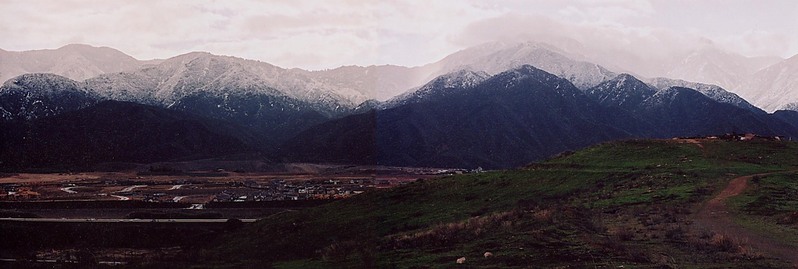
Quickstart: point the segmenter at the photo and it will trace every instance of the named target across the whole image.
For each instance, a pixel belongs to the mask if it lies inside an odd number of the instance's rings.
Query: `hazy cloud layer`
[[[0,19],[0,48],[7,50],[23,50],[55,48],[74,42],[117,48],[139,59],[164,58],[192,51],[203,51],[266,61],[280,66],[318,69],[354,64],[360,65],[379,64],[419,65],[435,61],[450,53],[469,46],[492,41],[542,41],[561,46],[581,46],[590,52],[624,52],[631,61],[658,59],[704,46],[715,46],[748,56],[769,55],[788,57],[798,52],[798,1],[731,1],[725,0],[675,1],[604,0],[534,1],[516,0],[474,1],[453,0],[445,1],[333,0],[329,1],[289,0],[252,1],[248,0],[204,1],[183,0],[165,1],[66,0],[0,0],[0,9],[4,11]]]

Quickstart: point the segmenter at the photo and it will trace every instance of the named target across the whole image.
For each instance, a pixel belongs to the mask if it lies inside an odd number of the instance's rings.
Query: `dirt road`
[[[723,191],[706,203],[702,209],[695,216],[695,226],[701,228],[706,228],[720,234],[730,237],[745,247],[760,253],[783,260],[792,262],[794,266],[798,267],[798,249],[777,241],[764,235],[759,234],[749,230],[733,221],[733,217],[726,203],[729,198],[739,195],[747,188],[749,180],[755,176],[764,176],[774,173],[768,173],[738,177],[732,180]]]

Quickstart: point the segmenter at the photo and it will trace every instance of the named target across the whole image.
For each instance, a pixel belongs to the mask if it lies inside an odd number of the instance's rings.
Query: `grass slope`
[[[751,230],[767,236],[782,243],[798,248],[798,197],[798,173],[792,172],[758,177],[754,177],[748,190],[741,195],[732,199],[730,203],[737,214],[736,222]]]
[[[705,200],[724,187],[733,176],[794,169],[798,165],[798,144],[789,142],[700,141],[699,144],[686,141],[626,141],[605,143],[517,170],[461,175],[417,182],[396,189],[374,191],[349,199],[298,212],[280,214],[254,224],[226,238],[215,248],[198,251],[186,255],[195,268],[559,268],[606,267],[623,266],[636,268],[784,268],[785,263],[735,246],[726,236],[693,227],[690,217]],[[774,205],[766,200],[757,206],[758,193],[747,199],[751,215],[761,210],[777,213],[767,221],[777,221],[794,215],[797,203],[794,196],[784,195],[784,201]],[[778,190],[782,184],[794,184],[784,191],[792,191],[798,188],[794,183],[783,183],[782,178],[770,177],[759,181],[773,188],[761,187],[756,190]],[[460,257],[466,258],[465,264],[455,264]]]

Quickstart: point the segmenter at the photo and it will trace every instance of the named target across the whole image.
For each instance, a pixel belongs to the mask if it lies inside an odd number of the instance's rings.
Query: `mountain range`
[[[53,73],[76,80],[83,80],[103,74],[135,70],[141,67],[157,63],[161,60],[140,61],[118,50],[106,47],[96,47],[80,44],[70,44],[57,49],[48,49],[17,52],[0,50],[0,81],[4,82],[11,78],[28,73]]]
[[[127,102],[111,101],[103,101],[87,108],[66,112],[55,116],[38,118],[30,121],[3,124],[3,143],[0,148],[3,153],[0,157],[0,165],[6,169],[44,168],[65,170],[84,169],[103,163],[147,163],[170,160],[187,160],[241,153],[251,152],[256,139],[234,124],[221,121],[216,121],[183,112]]]
[[[185,54],[163,60],[140,61],[113,49],[72,44],[55,50],[20,52],[0,51],[0,57],[16,60],[0,62],[0,75],[22,73],[7,80],[0,89],[1,151],[5,153],[0,167],[17,169],[59,165],[90,165],[105,162],[146,162],[210,157],[242,153],[258,153],[263,158],[279,161],[328,162],[415,166],[500,168],[518,166],[562,152],[609,140],[637,138],[660,138],[741,132],[798,137],[798,118],[788,111],[768,114],[779,108],[790,108],[798,97],[790,95],[795,57],[766,66],[773,58],[751,58],[709,50],[699,51],[681,66],[691,74],[717,78],[721,69],[728,74],[751,74],[750,78],[738,75],[716,83],[739,84],[738,89],[771,89],[784,94],[776,95],[755,91],[737,90],[740,96],[717,85],[678,79],[685,76],[647,78],[610,70],[577,53],[539,43],[500,44],[491,43],[454,53],[435,63],[417,67],[385,66],[351,66],[315,71],[282,68],[263,62],[201,52]]]
[[[784,119],[740,104],[712,98],[697,90],[676,86],[659,89],[649,85],[628,74],[622,74],[584,91],[580,90],[569,81],[531,66],[525,65],[486,78],[484,73],[461,71],[439,77],[419,89],[416,95],[404,95],[388,102],[389,106],[372,111],[335,120],[310,128],[282,145],[280,156],[287,156],[292,159],[319,162],[329,161],[357,163],[375,163],[384,165],[501,168],[517,166],[562,152],[609,140],[640,138],[666,138],[681,136],[751,132],[764,135],[797,135],[798,130]],[[353,147],[363,154],[355,155],[346,149]]]

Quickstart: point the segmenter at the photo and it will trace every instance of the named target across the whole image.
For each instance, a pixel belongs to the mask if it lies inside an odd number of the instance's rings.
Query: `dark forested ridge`
[[[568,150],[574,150],[603,141],[634,138],[663,138],[749,132],[765,135],[798,136],[798,128],[783,121],[791,119],[788,112],[782,112],[777,116],[759,113],[729,104],[716,101],[693,89],[674,87],[658,90],[626,74],[582,92],[566,80],[530,66],[520,68],[501,73],[472,86],[453,88],[437,83],[438,88],[421,88],[427,91],[423,97],[414,97],[412,101],[385,109],[343,118],[311,128],[283,145],[280,154],[296,160],[346,162],[372,162],[386,165],[505,168],[518,166]],[[353,145],[371,150],[347,151]]]
[[[349,109],[289,97],[269,88],[258,90],[224,87],[220,90],[186,90],[167,105],[154,100],[156,93],[133,87],[149,106],[135,100],[129,102],[111,101],[90,83],[81,83],[50,74],[28,74],[9,80],[0,90],[0,110],[3,114],[0,148],[3,169],[12,170],[36,167],[73,168],[108,162],[147,162],[217,157],[231,154],[261,152],[257,156],[277,161],[473,168],[500,168],[515,167],[604,141],[640,138],[664,138],[732,133],[750,133],[798,137],[798,117],[788,110],[770,114],[741,105],[737,96],[714,87],[711,95],[690,88],[666,85],[668,81],[658,80],[659,89],[647,84],[628,74],[622,74],[588,89],[580,90],[567,80],[531,66],[526,65],[491,76],[486,73],[462,70],[440,76],[419,88],[383,103],[369,101],[358,107]],[[114,79],[132,83],[121,75]]]
[[[145,163],[169,160],[206,158],[220,155],[254,151],[252,144],[257,140],[240,127],[224,122],[211,120],[187,113],[127,102],[105,101],[94,106],[49,117],[19,123],[5,123],[3,130],[2,154],[0,160],[5,168],[58,167],[63,169],[86,167],[90,165],[105,162],[132,162]]]

